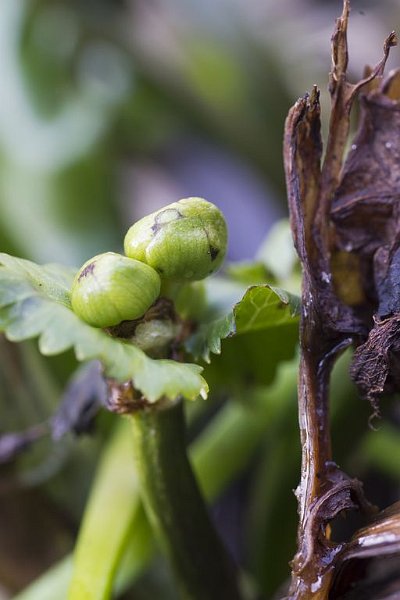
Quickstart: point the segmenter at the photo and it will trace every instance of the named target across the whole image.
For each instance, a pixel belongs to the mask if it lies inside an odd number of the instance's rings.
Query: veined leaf
[[[142,391],[149,401],[155,401],[163,396],[173,399],[179,395],[193,400],[199,395],[206,397],[208,389],[207,383],[201,375],[202,367],[192,364],[184,364],[169,360],[153,360],[138,348],[125,341],[111,337],[101,329],[94,328],[81,321],[71,309],[69,291],[74,274],[72,270],[56,265],[39,266],[29,261],[15,258],[5,254],[0,254],[0,331],[4,331],[10,341],[19,341],[38,336],[40,351],[46,355],[56,354],[73,347],[78,360],[82,361],[98,359],[102,362],[106,375],[122,382],[133,379],[136,388]]]
[[[236,333],[243,333],[292,323],[295,324],[300,311],[300,299],[296,296],[279,288],[266,284],[259,286],[253,286],[248,289],[242,300],[235,306],[233,311],[236,323]]]
[[[228,310],[227,303],[216,302],[216,309],[212,318],[200,325],[194,335],[190,337],[186,344],[187,350],[197,358],[202,357],[206,362],[210,362],[210,353],[221,354],[221,340],[239,334],[249,333],[286,325],[297,327],[300,305],[300,301],[298,297],[279,288],[266,284],[250,286],[245,292],[242,286],[228,286],[227,291],[231,299],[236,291],[236,299]],[[211,297],[214,292],[213,287],[221,287],[217,280],[212,280],[209,289]],[[222,296],[220,288],[217,293],[218,297]]]

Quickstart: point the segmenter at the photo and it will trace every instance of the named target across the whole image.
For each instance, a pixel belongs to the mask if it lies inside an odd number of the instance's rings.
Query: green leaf
[[[253,331],[293,323],[297,318],[300,312],[300,301],[298,297],[282,289],[265,284],[265,285],[249,287],[242,301],[234,307],[234,312],[236,323],[236,333],[243,333],[249,331]]]
[[[210,362],[210,353],[221,354],[221,340],[239,334],[249,333],[289,325],[297,328],[300,305],[300,301],[298,297],[276,287],[266,284],[251,286],[244,293],[242,286],[225,283],[225,287],[217,280],[212,280],[209,286],[209,293],[211,297],[211,307],[214,304],[214,312],[205,323],[201,324],[194,335],[189,338],[186,345],[187,350],[197,358],[202,357],[206,362]],[[221,300],[225,293],[228,302]],[[233,303],[228,308],[229,301]],[[237,299],[233,301],[235,294]],[[212,299],[214,293],[214,303]]]
[[[45,297],[70,307],[70,289],[75,273],[73,269],[59,265],[51,264],[42,267],[30,261],[13,257],[4,253],[0,253],[0,263],[5,268],[0,279],[0,286],[4,281],[7,285],[7,279],[10,283],[13,281],[24,289],[24,293],[15,297],[18,299],[31,296],[33,291]],[[10,293],[14,292],[11,288]],[[3,301],[0,304],[4,306]],[[15,298],[11,301],[15,302]]]
[[[170,360],[153,360],[138,348],[125,341],[113,338],[100,329],[94,328],[81,321],[71,309],[69,289],[74,275],[73,270],[56,265],[39,266],[29,261],[15,258],[5,254],[0,254],[0,315],[0,331],[4,331],[9,340],[18,342],[33,337],[39,337],[39,350],[46,355],[58,354],[70,348],[74,348],[77,359],[81,361],[97,359],[102,362],[106,375],[121,382],[133,379],[136,388],[142,391],[149,401],[155,401],[163,396],[173,399],[180,395],[193,400],[199,395],[206,397],[208,389],[207,383],[201,375],[202,368],[197,365],[180,363]]]

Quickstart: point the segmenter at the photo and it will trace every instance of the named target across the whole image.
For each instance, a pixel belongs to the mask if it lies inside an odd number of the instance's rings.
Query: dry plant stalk
[[[385,82],[381,77],[391,47],[396,45],[396,36],[392,32],[385,41],[383,59],[372,69],[368,69],[365,78],[354,85],[347,81],[348,50],[347,35],[350,1],[344,0],[342,16],[337,20],[332,39],[332,69],[330,75],[331,115],[325,157],[322,163],[319,92],[315,86],[311,94],[299,99],[289,112],[285,125],[284,158],[291,224],[295,245],[303,268],[302,309],[300,337],[299,412],[302,452],[301,480],[296,493],[299,507],[298,550],[292,562],[292,581],[288,598],[299,600],[327,598],[334,584],[335,571],[347,560],[347,544],[331,542],[329,524],[340,512],[355,509],[371,512],[372,508],[364,497],[361,482],[346,475],[334,462],[331,449],[328,393],[331,370],[339,354],[352,343],[357,348],[351,370],[352,375],[362,394],[370,400],[376,415],[380,394],[400,389],[400,374],[396,359],[400,350],[400,283],[400,232],[399,206],[400,186],[400,71],[393,72]],[[361,115],[359,129],[346,158],[351,107],[361,91]],[[354,556],[357,533],[351,547]],[[386,546],[380,544],[379,551],[384,553]]]

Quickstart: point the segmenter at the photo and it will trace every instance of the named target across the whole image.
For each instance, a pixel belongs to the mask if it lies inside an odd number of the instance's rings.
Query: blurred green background
[[[273,222],[287,213],[281,151],[284,120],[290,105],[316,82],[321,89],[325,131],[329,106],[326,87],[330,61],[330,36],[341,7],[340,0],[86,0],[0,0],[0,250],[39,262],[59,262],[77,267],[94,254],[109,250],[121,251],[124,233],[133,221],[163,205],[186,196],[202,196],[220,206],[226,215],[230,232],[229,259],[251,259]],[[105,416],[98,439],[83,438],[77,446],[69,439],[56,446],[47,441],[14,472],[8,465],[1,470],[0,494],[0,598],[7,598],[71,548],[101,441],[101,432],[109,427]],[[61,389],[76,363],[70,355],[44,363],[30,343],[14,347],[0,339],[0,434],[45,419],[56,406]],[[349,36],[351,78],[359,77],[365,65],[379,60],[384,37],[400,23],[399,0],[353,0]],[[32,547],[32,520],[49,531],[50,546],[40,535]],[[253,498],[274,502],[255,480]],[[283,494],[297,485],[297,461],[287,482]],[[271,454],[267,452],[257,467],[259,474],[270,468]],[[400,63],[398,50],[393,50],[388,69]],[[368,408],[362,406],[363,425],[368,417]],[[286,453],[284,443],[273,452]]]
[[[315,83],[321,86],[324,106],[328,109],[325,89],[330,61],[330,37],[335,17],[341,12],[341,1],[271,0],[216,0],[86,1],[2,0],[0,7],[0,53],[1,91],[0,114],[0,249],[39,261],[58,261],[77,266],[98,251],[120,248],[123,234],[135,218],[180,197],[201,195],[221,206],[227,215],[231,232],[230,257],[251,257],[273,220],[286,212],[281,152],[282,125],[289,106]],[[366,63],[378,61],[384,36],[395,27],[399,18],[398,2],[353,1],[350,29],[351,74],[357,78]],[[391,60],[395,65],[396,49]]]

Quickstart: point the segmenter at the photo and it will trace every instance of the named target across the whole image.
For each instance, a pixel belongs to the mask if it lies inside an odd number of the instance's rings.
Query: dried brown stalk
[[[326,152],[322,165],[319,93],[317,89],[299,100],[290,111],[285,125],[284,158],[292,231],[296,248],[303,268],[302,309],[300,340],[301,355],[299,379],[299,417],[302,451],[301,481],[296,492],[299,508],[298,551],[292,563],[292,581],[289,597],[296,600],[327,598],[335,567],[344,550],[344,544],[333,544],[329,538],[329,522],[340,512],[355,508],[366,510],[370,508],[363,495],[361,482],[348,477],[332,460],[329,417],[328,391],[331,369],[340,352],[351,344],[367,340],[376,310],[376,290],[368,290],[367,276],[373,262],[373,254],[347,251],[354,234],[345,213],[349,206],[341,207],[340,200],[346,193],[346,181],[342,172],[345,151],[348,141],[350,112],[354,101],[360,91],[382,76],[390,47],[396,44],[395,33],[390,34],[384,45],[384,56],[368,76],[356,84],[348,83],[346,74],[348,62],[347,29],[350,5],[348,0],[344,0],[342,16],[337,20],[332,40],[332,67],[329,84],[332,106]],[[353,208],[351,223],[363,228],[368,225],[357,217],[357,208]],[[349,291],[345,286],[349,276],[354,283]],[[353,163],[353,169],[360,177],[360,169]],[[336,229],[333,219],[341,226]],[[371,94],[384,94],[373,90]],[[354,152],[351,159],[359,155]],[[359,136],[366,134],[361,130]]]

